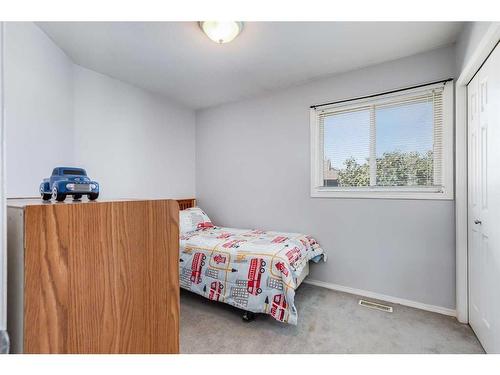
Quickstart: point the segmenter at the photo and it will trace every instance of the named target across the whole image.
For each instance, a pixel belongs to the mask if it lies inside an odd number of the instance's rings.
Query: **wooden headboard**
[[[196,205],[196,200],[195,198],[191,198],[189,199],[183,199],[177,200],[177,201],[179,205],[179,210],[183,210],[197,206]]]

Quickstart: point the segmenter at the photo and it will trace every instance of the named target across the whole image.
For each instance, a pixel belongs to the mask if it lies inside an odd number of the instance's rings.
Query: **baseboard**
[[[356,295],[402,305],[427,311],[438,313],[445,315],[456,317],[456,310],[438,306],[426,304],[419,302],[404,299],[385,295],[369,291],[362,290],[345,286],[310,279],[306,278],[303,283],[312,285],[324,288]]]

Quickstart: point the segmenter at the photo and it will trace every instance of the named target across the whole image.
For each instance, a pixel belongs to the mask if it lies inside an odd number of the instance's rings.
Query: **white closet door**
[[[468,151],[469,167],[468,171],[469,191],[469,303],[470,324],[487,352],[500,354],[500,188],[500,48],[497,47],[468,86]]]

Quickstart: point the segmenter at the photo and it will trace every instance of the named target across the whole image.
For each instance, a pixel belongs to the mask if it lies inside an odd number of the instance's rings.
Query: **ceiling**
[[[246,22],[242,34],[231,43],[219,45],[208,39],[201,31],[196,22],[44,22],[37,23],[66,54],[77,64],[154,92],[162,94],[193,109],[199,109],[254,96],[295,85],[325,76],[391,60],[429,50],[455,42],[463,25],[457,22]]]

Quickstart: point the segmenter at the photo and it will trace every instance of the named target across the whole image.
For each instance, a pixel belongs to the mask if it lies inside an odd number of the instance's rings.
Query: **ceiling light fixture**
[[[243,22],[239,22],[233,21],[229,22],[207,21],[199,21],[199,26],[208,37],[215,42],[221,44],[230,42],[238,36],[242,30],[243,26]]]

